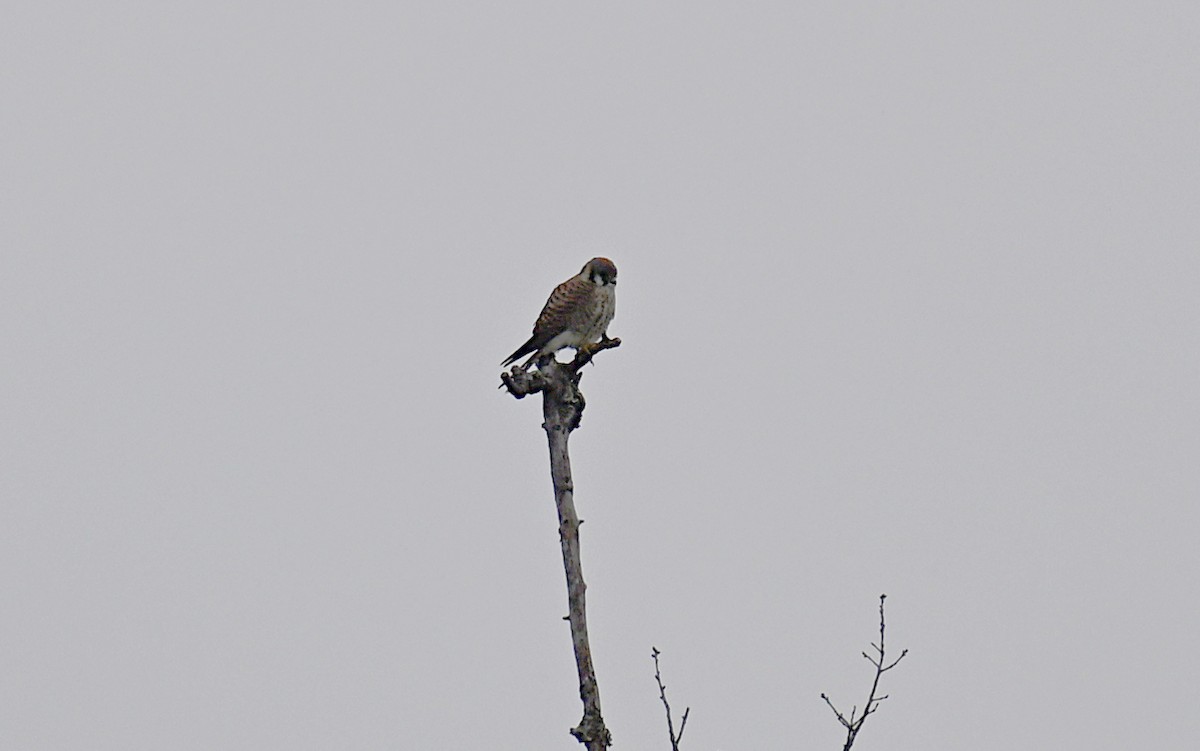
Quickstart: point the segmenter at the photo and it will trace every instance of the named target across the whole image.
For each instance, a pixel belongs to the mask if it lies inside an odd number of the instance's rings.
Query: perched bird
[[[557,286],[548,299],[535,324],[531,338],[504,361],[506,367],[530,352],[534,354],[522,365],[526,367],[543,355],[553,353],[565,347],[578,348],[607,338],[607,328],[615,313],[615,286],[617,282],[617,269],[611,260],[598,256],[587,262],[579,274]]]

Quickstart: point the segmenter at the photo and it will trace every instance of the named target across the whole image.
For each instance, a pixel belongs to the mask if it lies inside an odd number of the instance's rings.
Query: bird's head
[[[582,277],[600,286],[610,285],[615,286],[617,282],[617,270],[615,264],[609,259],[602,257],[596,257],[587,262],[580,273]]]

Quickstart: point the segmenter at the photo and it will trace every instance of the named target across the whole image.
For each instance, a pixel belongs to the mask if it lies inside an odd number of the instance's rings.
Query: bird
[[[520,367],[525,368],[543,356],[567,347],[578,349],[588,344],[608,339],[607,328],[615,315],[615,288],[617,281],[617,268],[608,258],[598,257],[588,261],[577,275],[558,285],[550,295],[533,328],[533,336],[501,363],[506,367],[530,352],[534,354]]]

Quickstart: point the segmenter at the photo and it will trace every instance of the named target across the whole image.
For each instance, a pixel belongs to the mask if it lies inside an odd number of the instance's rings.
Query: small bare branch
[[[908,653],[907,649],[903,650],[900,657],[885,666],[885,632],[884,603],[887,594],[882,594],[880,598],[879,610],[880,616],[880,624],[879,628],[880,638],[877,645],[872,641],[871,645],[879,654],[878,660],[865,652],[861,654],[876,668],[873,681],[863,713],[857,717],[857,705],[853,706],[848,719],[839,711],[826,694],[822,693],[821,697],[834,713],[838,721],[848,732],[842,751],[850,750],[866,718],[875,712],[881,702],[888,698],[887,694],[876,696],[883,673],[895,667]]]
[[[844,726],[848,728],[850,727],[850,723],[834,705],[826,694],[823,693],[819,696],[824,700],[834,713],[839,722]]]
[[[606,337],[598,342],[586,345],[577,350],[576,356],[567,367],[572,372],[578,372],[578,370],[591,361],[595,355],[602,351],[620,346],[621,342],[620,338],[614,338],[610,339]]]
[[[655,666],[655,679],[660,691],[660,698],[665,708],[669,735],[672,751],[679,751],[679,744],[683,736],[690,711],[690,707],[686,708],[682,716],[680,728],[677,735],[674,730],[672,712],[665,691],[665,686],[662,681],[659,666],[659,659],[660,652],[656,647],[652,647],[652,656]]]

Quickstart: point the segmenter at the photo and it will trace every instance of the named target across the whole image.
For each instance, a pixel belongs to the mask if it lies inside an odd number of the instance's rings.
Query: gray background
[[[0,13],[0,253],[0,598],[0,749],[571,749],[579,710],[539,404],[496,392],[498,361],[523,341],[547,293],[594,255],[610,255],[622,270],[615,334],[626,341],[585,374],[589,412],[573,443],[595,656],[608,720],[620,749],[667,748],[649,654],[658,645],[675,704],[692,706],[686,749],[840,748],[841,732],[818,693],[861,704],[871,673],[859,654],[875,636],[877,595],[889,593],[889,644],[911,648],[857,749],[1189,749],[1200,745],[1197,639],[1200,218],[1200,14],[1195,3],[427,3],[6,3]]]

